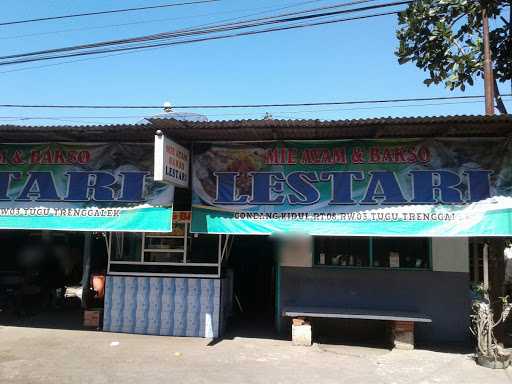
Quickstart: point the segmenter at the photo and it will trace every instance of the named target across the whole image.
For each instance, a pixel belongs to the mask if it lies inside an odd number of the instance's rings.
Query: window
[[[143,233],[143,240],[144,245],[143,249],[143,261],[149,263],[186,263],[187,248],[189,244],[188,223],[181,222],[173,224],[173,231],[169,233]]]
[[[422,269],[431,269],[431,255],[430,238],[380,238],[358,237],[331,237],[319,236],[314,238],[314,249],[315,265],[346,267],[389,268]]]
[[[140,261],[142,244],[141,245],[142,233],[127,233],[117,232],[111,234],[111,247],[110,260],[117,262],[136,262]]]
[[[202,235],[189,233],[190,221],[190,214],[183,220],[183,212],[174,212],[179,213],[177,222],[173,217],[173,231],[168,233],[127,233],[119,232],[111,234],[110,243],[109,274],[149,274],[209,276],[220,276],[220,252],[221,238],[217,235]]]
[[[318,255],[318,263],[321,264],[341,266],[357,266],[361,267],[366,266],[370,266],[370,244],[368,238],[350,237],[315,237],[315,251]]]
[[[416,268],[423,269],[430,268],[430,238],[373,238],[373,261],[372,265],[375,267],[400,268]]]

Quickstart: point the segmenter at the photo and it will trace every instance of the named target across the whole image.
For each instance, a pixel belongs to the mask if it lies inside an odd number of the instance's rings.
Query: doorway
[[[0,258],[0,324],[5,325],[46,328],[69,329],[82,329],[83,321],[84,296],[88,294],[88,274],[85,278],[84,272],[98,272],[106,268],[107,256],[104,240],[100,234],[92,234],[90,242],[90,257],[84,260],[85,235],[81,232],[29,230],[0,230],[0,240],[2,244],[4,257]]]
[[[275,249],[272,239],[268,236],[255,236],[246,235],[234,237],[229,258],[228,267],[233,273],[233,314],[228,331],[240,336],[259,337],[274,333],[275,289],[275,270],[276,266]]]

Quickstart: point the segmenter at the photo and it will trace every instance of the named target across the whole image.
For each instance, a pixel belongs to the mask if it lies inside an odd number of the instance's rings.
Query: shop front
[[[2,243],[2,256],[0,260],[0,322],[40,326],[80,328],[84,324],[99,327],[104,303],[105,281],[108,270],[108,242],[113,231],[127,234],[148,231],[155,234],[167,233],[172,230],[172,204],[174,189],[172,185],[154,181],[151,175],[153,166],[153,146],[149,144],[119,143],[91,143],[76,142],[9,143],[0,145],[0,236]]]
[[[190,211],[175,211],[173,215],[173,231],[165,233],[141,232],[130,233],[122,232],[112,232],[108,239],[109,259],[103,330],[108,331],[160,335],[217,338],[222,334],[225,307],[229,297],[221,298],[221,293],[229,294],[229,281],[221,272],[222,247],[226,243],[225,236],[190,234]]]
[[[469,237],[511,236],[512,181],[510,170],[510,142],[499,138],[465,138],[329,140],[203,143],[193,145],[193,166],[192,231],[196,233],[224,234],[242,238],[249,235],[270,236],[276,238],[275,323],[277,328],[286,332],[293,318],[312,318],[319,331],[340,325],[338,319],[367,320],[369,332],[379,328],[381,323],[369,320],[403,319],[414,323],[417,342],[463,342],[468,340],[470,314]]]
[[[512,237],[512,182],[510,140],[511,120],[477,118],[400,120],[349,122],[256,121],[252,122],[199,122],[157,121],[137,126],[73,128],[18,127],[2,131],[11,143],[0,146],[0,234],[5,248],[0,269],[4,282],[18,276],[18,292],[35,288],[24,278],[45,263],[24,265],[25,255],[17,255],[19,244],[45,243],[43,254],[56,253],[54,245],[67,244],[67,250],[51,260],[68,260],[74,278],[46,274],[46,281],[59,281],[58,287],[72,283],[93,295],[87,310],[101,309],[103,331],[217,338],[228,332],[246,336],[248,327],[289,332],[291,323],[312,322],[316,335],[365,333],[376,338],[386,333],[386,324],[392,321],[406,328],[413,322],[416,342],[467,342],[470,313],[470,246],[474,265],[481,248],[474,239],[495,236]],[[168,150],[162,133],[183,145]],[[103,289],[94,288],[104,279]]]

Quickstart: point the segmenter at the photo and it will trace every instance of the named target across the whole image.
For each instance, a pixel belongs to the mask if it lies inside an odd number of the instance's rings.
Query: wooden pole
[[[474,238],[473,247],[473,281],[476,285],[480,282],[479,269],[479,245],[476,238],[475,240]]]
[[[484,243],[483,254],[483,281],[484,289],[487,291],[489,288],[489,247],[488,243]]]
[[[489,22],[486,8],[484,3],[482,0],[482,15],[483,37],[484,63],[484,77],[485,99],[485,112],[487,116],[494,116],[494,82],[493,78],[492,57],[490,48],[489,35]]]

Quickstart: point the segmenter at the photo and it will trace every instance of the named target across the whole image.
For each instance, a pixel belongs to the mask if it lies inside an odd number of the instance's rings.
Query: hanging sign
[[[154,182],[150,171],[152,167],[151,144],[95,144],[73,143],[44,143],[40,144],[0,144],[0,229],[37,229],[99,231],[143,231],[166,232],[171,230],[173,186],[162,183]]]
[[[184,147],[167,138],[162,134],[157,134],[155,137],[154,164],[154,179],[157,181],[164,181],[179,187],[188,188],[189,184],[189,171],[190,155],[188,150]]]
[[[385,140],[307,141],[198,145],[194,148],[192,232],[244,234],[269,234],[279,232],[293,232],[320,235],[396,236],[512,236],[512,147],[508,141],[499,138],[422,139]]]
[[[191,211],[174,211],[173,214],[173,219],[172,217],[173,222],[180,223],[190,223],[191,221]]]

